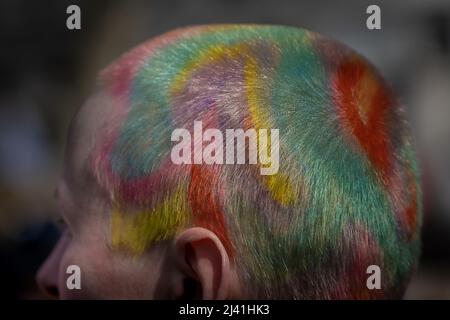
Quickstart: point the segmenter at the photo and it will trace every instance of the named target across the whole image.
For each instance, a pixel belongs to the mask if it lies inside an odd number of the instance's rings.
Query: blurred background
[[[362,53],[378,67],[407,106],[414,131],[423,173],[425,216],[423,235],[423,252],[420,266],[407,292],[406,299],[450,299],[450,0],[367,1],[363,0],[323,1],[278,0],[274,1],[243,0],[111,1],[50,1],[0,0],[0,270],[1,282],[0,297],[5,298],[45,298],[38,292],[34,279],[35,272],[51,249],[59,234],[52,222],[56,209],[53,191],[59,176],[68,124],[76,108],[80,106],[92,90],[97,72],[130,48],[151,37],[180,26],[210,23],[257,23],[299,26],[333,37]],[[381,9],[381,30],[370,31],[366,27],[366,7],[376,3]],[[66,7],[76,3],[81,9],[81,30],[67,30],[66,25]]]

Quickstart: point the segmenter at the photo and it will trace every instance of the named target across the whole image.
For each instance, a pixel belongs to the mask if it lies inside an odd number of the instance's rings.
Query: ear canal
[[[202,293],[201,285],[199,281],[193,278],[188,276],[183,281],[183,293],[180,299],[183,300],[194,300],[201,299]],[[189,268],[193,268],[190,263],[190,259],[195,253],[193,248],[191,244],[187,244],[185,247],[185,253],[184,258],[186,263],[188,264]]]

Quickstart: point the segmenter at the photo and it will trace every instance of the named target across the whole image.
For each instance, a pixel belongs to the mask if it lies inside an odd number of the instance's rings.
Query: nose
[[[40,268],[36,276],[36,280],[41,291],[45,293],[48,296],[52,298],[59,298],[58,279],[58,270],[57,272],[58,266],[53,262],[52,253],[47,259],[44,263]]]
[[[63,234],[59,240],[51,253],[44,262],[38,271],[36,276],[36,280],[39,287],[45,294],[52,298],[59,298],[60,294],[59,281],[59,272],[61,261],[67,246],[68,239],[67,235]]]

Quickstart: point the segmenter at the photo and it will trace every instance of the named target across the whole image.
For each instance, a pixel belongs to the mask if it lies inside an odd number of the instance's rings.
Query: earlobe
[[[174,239],[175,257],[179,271],[184,274],[183,281],[183,293],[180,297],[189,297],[209,300],[212,299],[224,299],[228,298],[230,293],[231,275],[230,264],[228,254],[218,237],[211,231],[203,228],[196,227],[185,230]]]

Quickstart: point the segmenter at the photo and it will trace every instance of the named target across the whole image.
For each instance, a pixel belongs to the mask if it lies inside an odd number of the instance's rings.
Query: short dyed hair
[[[101,87],[120,103],[121,115],[103,137],[98,139],[89,159],[90,168],[100,186],[111,196],[111,246],[140,256],[155,243],[173,238],[180,231],[191,226],[205,227],[217,234],[237,268],[251,298],[339,299],[398,298],[402,296],[420,253],[421,191],[416,159],[402,105],[372,65],[359,55],[342,44],[308,31],[292,27],[247,25],[214,25],[177,30],[142,45],[125,55],[101,74]],[[192,128],[194,120],[202,120],[205,128],[279,128],[279,172],[270,176],[260,175],[257,165],[242,164],[230,165],[176,165],[171,162],[171,133],[176,128]],[[378,265],[383,273],[381,290],[369,290],[366,285],[368,265]]]

